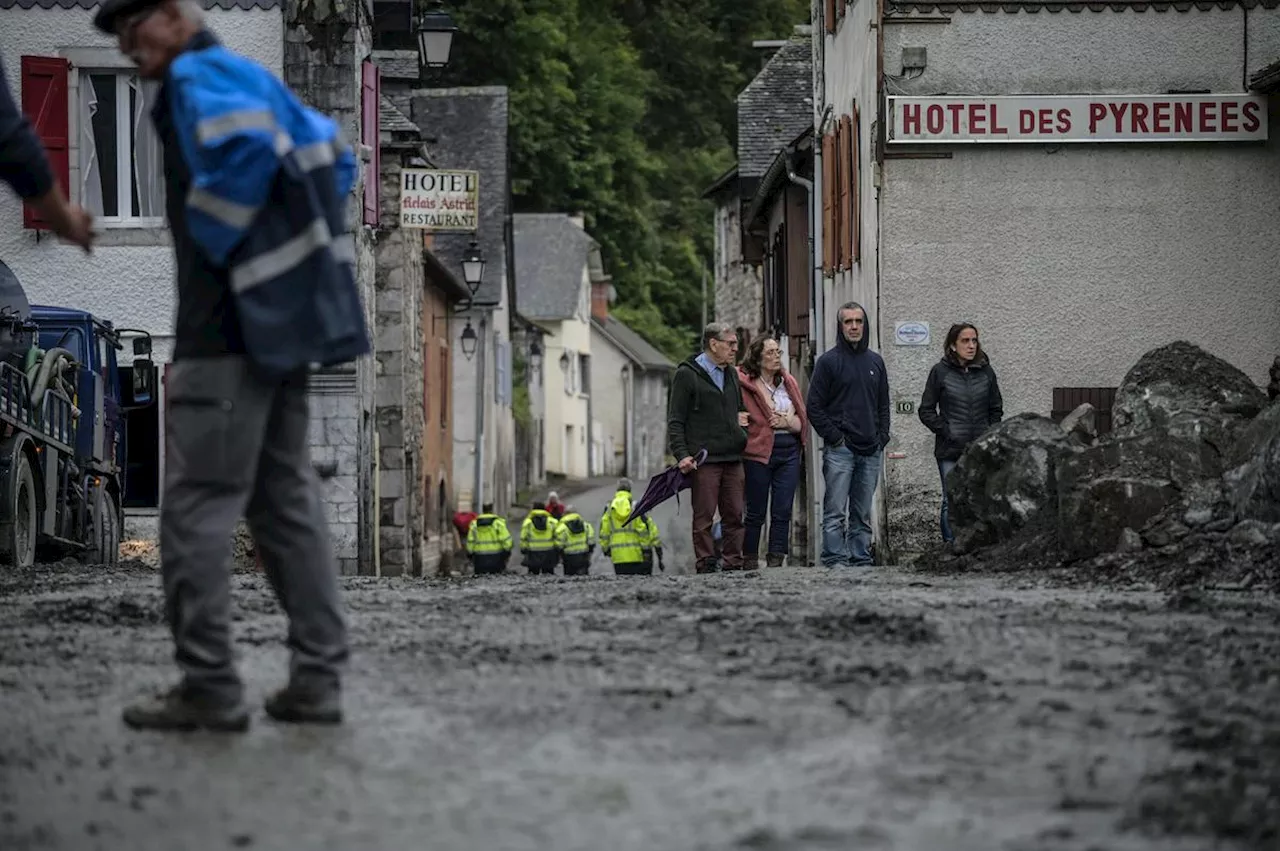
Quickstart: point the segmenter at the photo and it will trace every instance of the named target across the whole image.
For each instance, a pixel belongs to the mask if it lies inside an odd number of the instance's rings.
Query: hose
[[[58,381],[63,392],[67,392],[67,384],[61,373],[67,364],[76,364],[75,354],[64,348],[56,347],[40,353],[38,370],[31,385],[30,400],[33,410],[41,412],[45,395],[51,381]],[[67,393],[69,399],[73,394]],[[78,416],[78,408],[74,413]]]

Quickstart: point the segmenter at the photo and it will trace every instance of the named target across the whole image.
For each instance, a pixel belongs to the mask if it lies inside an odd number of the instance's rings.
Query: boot
[[[695,570],[697,574],[709,574],[718,572],[718,563],[713,559],[706,559],[697,563]]]
[[[249,712],[241,702],[224,703],[188,693],[180,685],[154,698],[139,701],[123,709],[122,717],[125,724],[133,729],[189,732],[201,729],[222,732],[245,732],[249,726]]]
[[[742,570],[747,571],[759,570],[759,562],[758,555],[754,554],[744,554],[743,559]]]
[[[278,721],[288,723],[337,724],[342,723],[342,714],[339,688],[328,688],[304,689],[292,683],[268,697],[264,704],[264,709],[269,716]]]
[[[784,553],[779,553],[769,552],[766,557],[766,563],[769,568],[778,568],[783,566],[785,557]]]

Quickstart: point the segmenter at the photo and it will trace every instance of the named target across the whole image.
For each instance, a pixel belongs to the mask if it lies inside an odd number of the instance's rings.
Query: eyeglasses
[[[732,347],[736,347],[739,345],[739,341],[736,338],[731,340],[727,340],[722,338],[713,338],[717,341],[731,346]]]

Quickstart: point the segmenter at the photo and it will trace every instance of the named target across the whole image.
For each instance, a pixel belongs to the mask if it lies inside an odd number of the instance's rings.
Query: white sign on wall
[[[1084,95],[961,97],[919,97],[887,96],[891,116],[889,136],[890,143],[1017,143],[1262,141],[1268,139],[1267,98],[1243,93],[1223,95]]]
[[[406,168],[401,172],[400,227],[417,228],[433,231],[456,231],[475,232],[478,228],[478,171],[438,170]]]
[[[930,344],[931,335],[928,322],[909,321],[895,324],[895,332],[894,339],[896,345],[905,346],[921,346]]]

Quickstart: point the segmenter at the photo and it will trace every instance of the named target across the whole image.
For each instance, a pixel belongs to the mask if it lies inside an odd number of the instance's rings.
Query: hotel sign
[[[401,171],[400,214],[400,226],[408,228],[418,228],[438,232],[448,231],[473,232],[478,229],[478,171],[438,170],[407,168]]]
[[[1089,95],[961,97],[917,97],[889,96],[889,142],[899,144],[1031,143],[1214,142],[1265,141],[1268,137],[1266,97],[1247,94],[1205,95]]]

